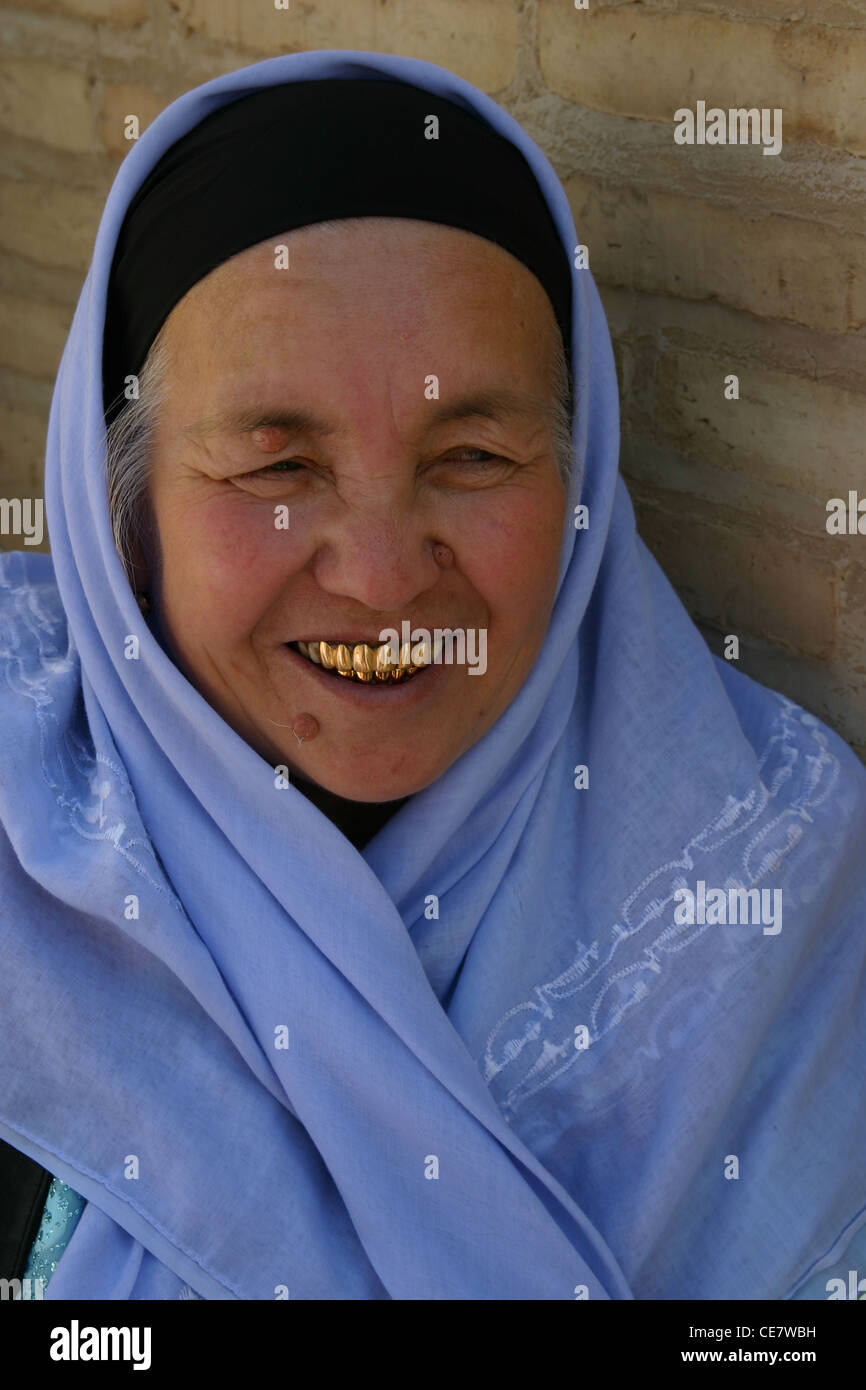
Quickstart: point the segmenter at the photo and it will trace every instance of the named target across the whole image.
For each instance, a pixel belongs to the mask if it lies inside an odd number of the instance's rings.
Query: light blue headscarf
[[[108,270],[126,206],[165,148],[225,102],[275,83],[330,77],[394,77],[466,105],[520,148],[534,171],[570,256],[578,241],[564,192],[547,160],[513,120],[474,87],[431,63],[360,52],[318,52],[274,58],[204,84],[164,110],[125,158],[109,196],[55,386],[48,437],[46,495],[53,556],[6,556],[0,571],[0,946],[4,963],[0,1058],[0,1135],[86,1196],[87,1206],[47,1291],[50,1298],[543,1299],[791,1297],[866,1224],[866,1117],[861,1096],[866,1034],[866,772],[845,744],[812,716],[713,657],[638,535],[618,468],[618,392],[607,325],[589,270],[573,270],[575,455],[554,617],[528,681],[491,731],[388,823],[360,854],[295,787],[276,793],[273,771],[190,686],[144,626],[112,541],[106,497],[101,350]],[[783,891],[783,929],[676,923],[674,892],[702,881],[719,889],[741,886]],[[589,507],[589,530],[570,524],[577,500]],[[127,633],[140,638],[139,660],[125,659]]]

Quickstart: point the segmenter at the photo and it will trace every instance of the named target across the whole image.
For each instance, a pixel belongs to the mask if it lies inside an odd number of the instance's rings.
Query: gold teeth
[[[403,643],[400,652],[400,664],[395,667],[390,663],[390,645],[386,643],[375,648],[365,643],[353,644],[299,641],[294,644],[305,657],[328,670],[333,670],[346,679],[369,683],[375,681],[382,683],[397,683],[416,673],[428,660],[413,665],[411,659],[412,649],[410,643]],[[425,650],[419,654],[425,657],[429,656],[424,643]]]

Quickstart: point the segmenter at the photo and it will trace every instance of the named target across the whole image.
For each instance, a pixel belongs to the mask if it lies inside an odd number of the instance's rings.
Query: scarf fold
[[[866,1117],[860,1096],[865,1030],[866,773],[846,744],[812,716],[713,657],[641,540],[618,468],[618,391],[607,324],[589,271],[573,270],[574,457],[555,606],[547,637],[526,683],[493,728],[430,787],[410,798],[360,853],[296,787],[275,794],[273,771],[188,684],[145,627],[112,542],[106,495],[101,359],[108,271],[125,208],[165,149],[223,103],[273,84],[329,77],[394,78],[457,102],[491,124],[525,155],[569,254],[579,241],[556,173],[515,121],[469,84],[430,63],[361,52],[314,52],[274,58],[204,84],[167,107],[127,155],[111,188],[59,371],[49,421],[45,487],[53,557],[20,553],[0,559],[0,992],[0,1135],[86,1196],[88,1204],[46,1292],[47,1298],[574,1299],[789,1297],[866,1221]],[[782,928],[676,921],[678,890],[781,890]],[[589,507],[590,529],[576,532],[570,518],[578,500]],[[140,660],[124,659],[126,634],[139,636]]]

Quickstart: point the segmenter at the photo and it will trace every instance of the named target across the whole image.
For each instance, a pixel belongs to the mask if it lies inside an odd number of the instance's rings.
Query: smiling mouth
[[[392,665],[390,643],[375,647],[365,643],[335,643],[322,640],[313,642],[296,641],[286,644],[323,670],[359,683],[395,684],[409,679],[432,662],[432,653],[428,653],[430,660],[412,662],[412,643],[404,643],[400,650],[400,665]],[[415,644],[415,655],[425,655],[417,650],[419,644]]]

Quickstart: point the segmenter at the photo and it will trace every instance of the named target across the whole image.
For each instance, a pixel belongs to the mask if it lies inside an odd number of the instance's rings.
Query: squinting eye
[[[279,472],[289,472],[301,469],[303,465],[293,460],[284,460],[275,462],[260,469],[256,470],[256,474],[266,476],[270,473]]]
[[[504,461],[499,457],[485,451],[478,449],[469,448],[459,452],[458,458],[470,454],[481,455],[481,458],[469,459],[468,462],[473,463],[473,462],[480,463],[495,462],[500,463]],[[450,459],[445,462],[452,461]]]
[[[483,467],[490,464],[503,465],[509,463],[507,459],[477,448],[465,448],[441,461],[447,464],[454,462],[464,462],[469,466]],[[288,460],[276,461],[257,470],[248,476],[255,478],[264,478],[282,475],[290,475],[304,470],[307,465],[296,460]]]

